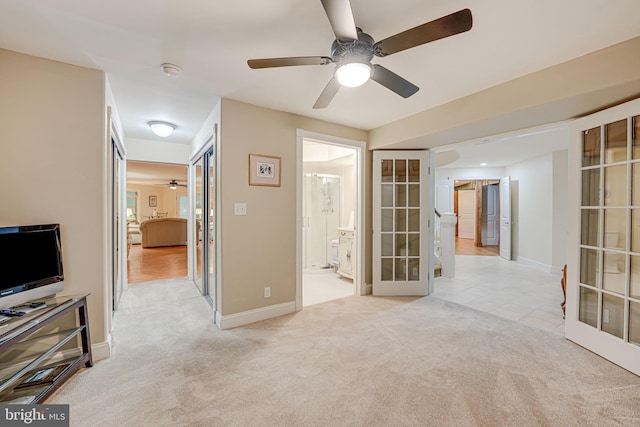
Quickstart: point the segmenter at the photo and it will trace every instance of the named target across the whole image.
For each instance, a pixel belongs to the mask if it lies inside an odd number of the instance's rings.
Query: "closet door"
[[[433,261],[434,239],[432,227],[434,214],[433,201],[433,182],[431,178],[431,156],[429,151],[374,151],[373,218],[374,237],[373,248],[373,295],[428,295],[433,288]]]
[[[574,137],[569,150],[570,167],[569,192],[570,201],[569,224],[576,224],[568,230],[570,248],[567,273],[567,307],[565,331],[568,338],[640,376],[640,99],[587,117],[574,122],[571,131]]]

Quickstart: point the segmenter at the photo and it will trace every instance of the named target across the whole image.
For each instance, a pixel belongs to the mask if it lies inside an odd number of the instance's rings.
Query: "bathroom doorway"
[[[356,227],[357,195],[358,152],[357,148],[304,138],[302,142],[302,242],[301,248],[302,286],[302,306],[308,306],[353,295],[356,289],[354,285],[357,261]]]

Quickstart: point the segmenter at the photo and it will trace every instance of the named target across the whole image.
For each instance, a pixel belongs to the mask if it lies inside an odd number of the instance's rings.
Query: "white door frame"
[[[296,311],[302,310],[303,306],[302,296],[303,292],[303,282],[302,278],[303,266],[302,262],[303,240],[303,178],[304,173],[303,166],[303,139],[312,139],[326,144],[342,146],[355,149],[356,153],[356,200],[354,216],[356,255],[354,274],[354,291],[356,295],[365,295],[367,291],[367,285],[364,281],[365,277],[364,270],[364,258],[363,254],[365,237],[365,177],[366,142],[342,138],[298,129],[297,134],[297,179],[296,204]]]
[[[128,243],[127,238],[127,220],[126,213],[127,191],[126,174],[127,162],[127,151],[119,132],[115,121],[111,107],[107,107],[107,139],[110,161],[110,170],[111,176],[108,177],[110,198],[108,202],[113,220],[114,215],[120,218],[118,222],[119,230],[111,230],[113,226],[113,222],[111,219],[109,226],[110,232],[108,241],[109,241],[111,257],[110,276],[108,294],[109,311],[113,313],[117,310],[119,301],[120,295],[113,295],[113,289],[114,281],[119,282],[123,293],[128,289],[128,274],[127,270],[128,262],[127,247]],[[115,190],[112,184],[114,161],[118,162],[118,180],[119,189],[118,212],[113,204],[112,194]],[[113,234],[117,234],[120,242],[120,248],[118,252],[118,259],[113,259],[116,252],[112,238]],[[118,272],[118,277],[112,277],[114,268],[113,262],[119,263]],[[112,155],[115,148],[120,155],[121,159],[113,159]],[[111,306],[114,301],[116,306]]]
[[[499,199],[499,210],[500,222],[499,231],[500,235],[499,239],[500,251],[500,256],[505,259],[512,260],[512,236],[513,232],[512,230],[513,224],[512,213],[510,176],[500,178]]]
[[[221,285],[222,271],[222,262],[221,239],[222,221],[220,213],[221,200],[220,181],[221,171],[220,140],[218,133],[218,126],[216,122],[205,139],[205,143],[190,158],[188,168],[188,226],[188,278],[195,283],[196,277],[198,237],[195,232],[196,210],[196,167],[195,163],[209,151],[213,149],[213,156],[215,171],[215,198],[214,205],[216,209],[215,216],[213,220],[214,234],[214,245],[216,269],[216,275],[213,289],[209,285],[208,296],[211,300],[213,321],[219,326],[222,301],[222,289]]]

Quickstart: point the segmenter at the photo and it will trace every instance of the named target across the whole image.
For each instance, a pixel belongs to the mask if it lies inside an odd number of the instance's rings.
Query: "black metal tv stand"
[[[0,403],[42,403],[82,366],[89,367],[93,366],[86,299],[87,295],[79,296],[63,296],[40,300],[46,302],[46,307],[30,311],[24,316],[12,318],[8,321],[0,324]],[[46,327],[56,320],[60,320],[58,327]],[[77,319],[73,314],[77,311]]]

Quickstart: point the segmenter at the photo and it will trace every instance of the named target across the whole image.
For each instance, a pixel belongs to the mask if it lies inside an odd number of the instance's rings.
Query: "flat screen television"
[[[0,245],[3,249],[3,254],[0,258],[0,309],[6,309],[52,295],[63,290],[64,282],[60,228],[59,224],[19,226],[9,227],[0,227]]]

